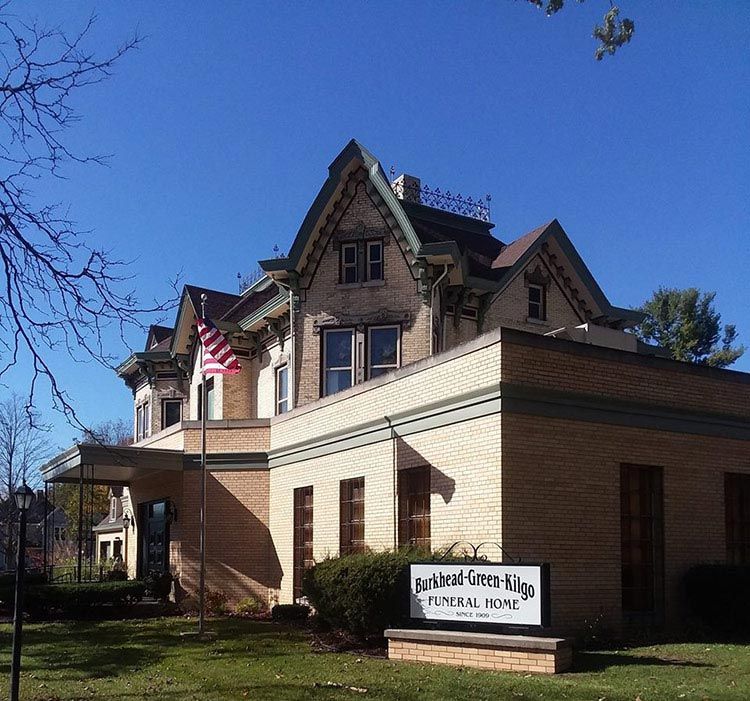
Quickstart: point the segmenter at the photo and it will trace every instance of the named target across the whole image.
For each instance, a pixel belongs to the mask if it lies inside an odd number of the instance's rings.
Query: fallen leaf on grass
[[[326,683],[315,682],[313,686],[316,688],[332,688],[343,689],[351,691],[358,693],[368,693],[368,689],[362,687],[348,686],[343,684],[330,681],[324,682]]]

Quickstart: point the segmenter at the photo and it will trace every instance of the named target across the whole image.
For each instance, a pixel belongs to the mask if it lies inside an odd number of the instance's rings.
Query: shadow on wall
[[[280,589],[282,570],[267,524],[262,520],[268,516],[268,502],[261,506],[257,515],[213,474],[209,474],[207,483],[206,542],[207,588],[225,592],[231,602],[252,594],[266,603],[269,599],[269,591]],[[183,517],[181,558],[182,562],[180,586],[189,591],[197,591],[199,575],[199,513],[197,509]],[[232,481],[236,486],[238,478],[247,475],[248,485],[242,490],[247,494],[252,495],[252,483],[258,480],[258,488],[267,496],[267,487],[259,482],[267,477],[250,473],[232,473]],[[253,500],[262,504],[264,499],[260,495]]]
[[[396,444],[396,469],[399,471],[415,467],[419,467],[430,466],[430,489],[431,493],[439,495],[446,504],[450,503],[455,492],[455,480],[446,475],[433,465],[420,453],[411,446],[401,437],[397,437],[395,442]]]

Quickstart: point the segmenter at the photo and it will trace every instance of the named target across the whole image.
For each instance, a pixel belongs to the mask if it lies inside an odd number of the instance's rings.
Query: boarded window
[[[658,467],[624,464],[621,467],[621,554],[622,606],[624,612],[641,613],[657,613],[661,611],[663,602],[664,555],[663,548],[663,508],[662,469]]]
[[[365,481],[363,477],[340,481],[340,555],[355,553],[365,552]]]
[[[398,475],[399,541],[399,546],[411,546],[430,549],[430,466],[423,466],[399,471]]]
[[[305,570],[314,565],[313,554],[313,486],[306,486],[294,490],[294,542],[293,565],[293,595],[295,600],[302,596],[302,581]]]
[[[725,501],[727,562],[731,564],[750,564],[750,475],[742,474],[726,473],[725,478]]]

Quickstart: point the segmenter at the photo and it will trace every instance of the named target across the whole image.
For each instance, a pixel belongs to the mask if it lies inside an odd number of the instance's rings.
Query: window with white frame
[[[117,517],[117,497],[112,497],[110,501],[110,515],[109,517],[110,521],[115,521]]]
[[[356,243],[347,243],[341,245],[341,282],[345,284],[356,283],[359,281],[358,268],[358,247]]]
[[[354,329],[336,329],[334,330],[325,330],[323,340],[324,370],[323,385],[324,395],[330,395],[352,386],[354,377]]]
[[[528,284],[528,317],[532,319],[543,320],[545,319],[545,290],[542,285],[532,284]]]
[[[276,369],[276,414],[279,415],[288,412],[288,396],[289,392],[288,379],[288,365],[284,365]]]
[[[366,243],[367,255],[367,280],[383,280],[383,245],[382,241],[370,241]]]
[[[205,380],[206,402],[206,420],[212,420],[215,418],[215,402],[214,379],[213,377]],[[198,403],[197,412],[198,421],[202,419],[203,403],[203,393],[204,387],[203,383],[198,385],[197,399]]]
[[[400,345],[400,328],[396,326],[382,326],[380,327],[369,327],[368,332],[368,377],[371,378],[379,376],[391,370],[399,367]]]
[[[136,408],[136,441],[142,440],[150,435],[150,405],[147,400]]]

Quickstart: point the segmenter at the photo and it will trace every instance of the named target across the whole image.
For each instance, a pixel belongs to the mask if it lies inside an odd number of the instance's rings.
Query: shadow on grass
[[[581,651],[574,654],[574,664],[571,673],[603,672],[612,667],[635,666],[646,666],[692,668],[711,668],[715,666],[707,663],[685,660],[649,656],[625,654],[619,654],[607,652],[597,652]]]
[[[128,621],[126,625],[116,622],[88,621],[66,622],[27,626],[24,630],[23,645],[23,670],[29,672],[57,671],[63,673],[59,680],[100,679],[121,676],[157,665],[169,656],[195,659],[196,664],[202,664],[207,657],[235,659],[283,657],[288,654],[288,646],[301,641],[300,633],[279,625],[226,620],[209,621],[209,627],[218,633],[217,639],[209,643],[180,637],[180,632],[193,629],[192,622],[164,619],[167,624],[162,627],[154,627],[154,621],[144,622]],[[0,650],[10,650],[11,643],[10,629],[0,632]],[[9,656],[0,655],[0,676],[9,673]]]

